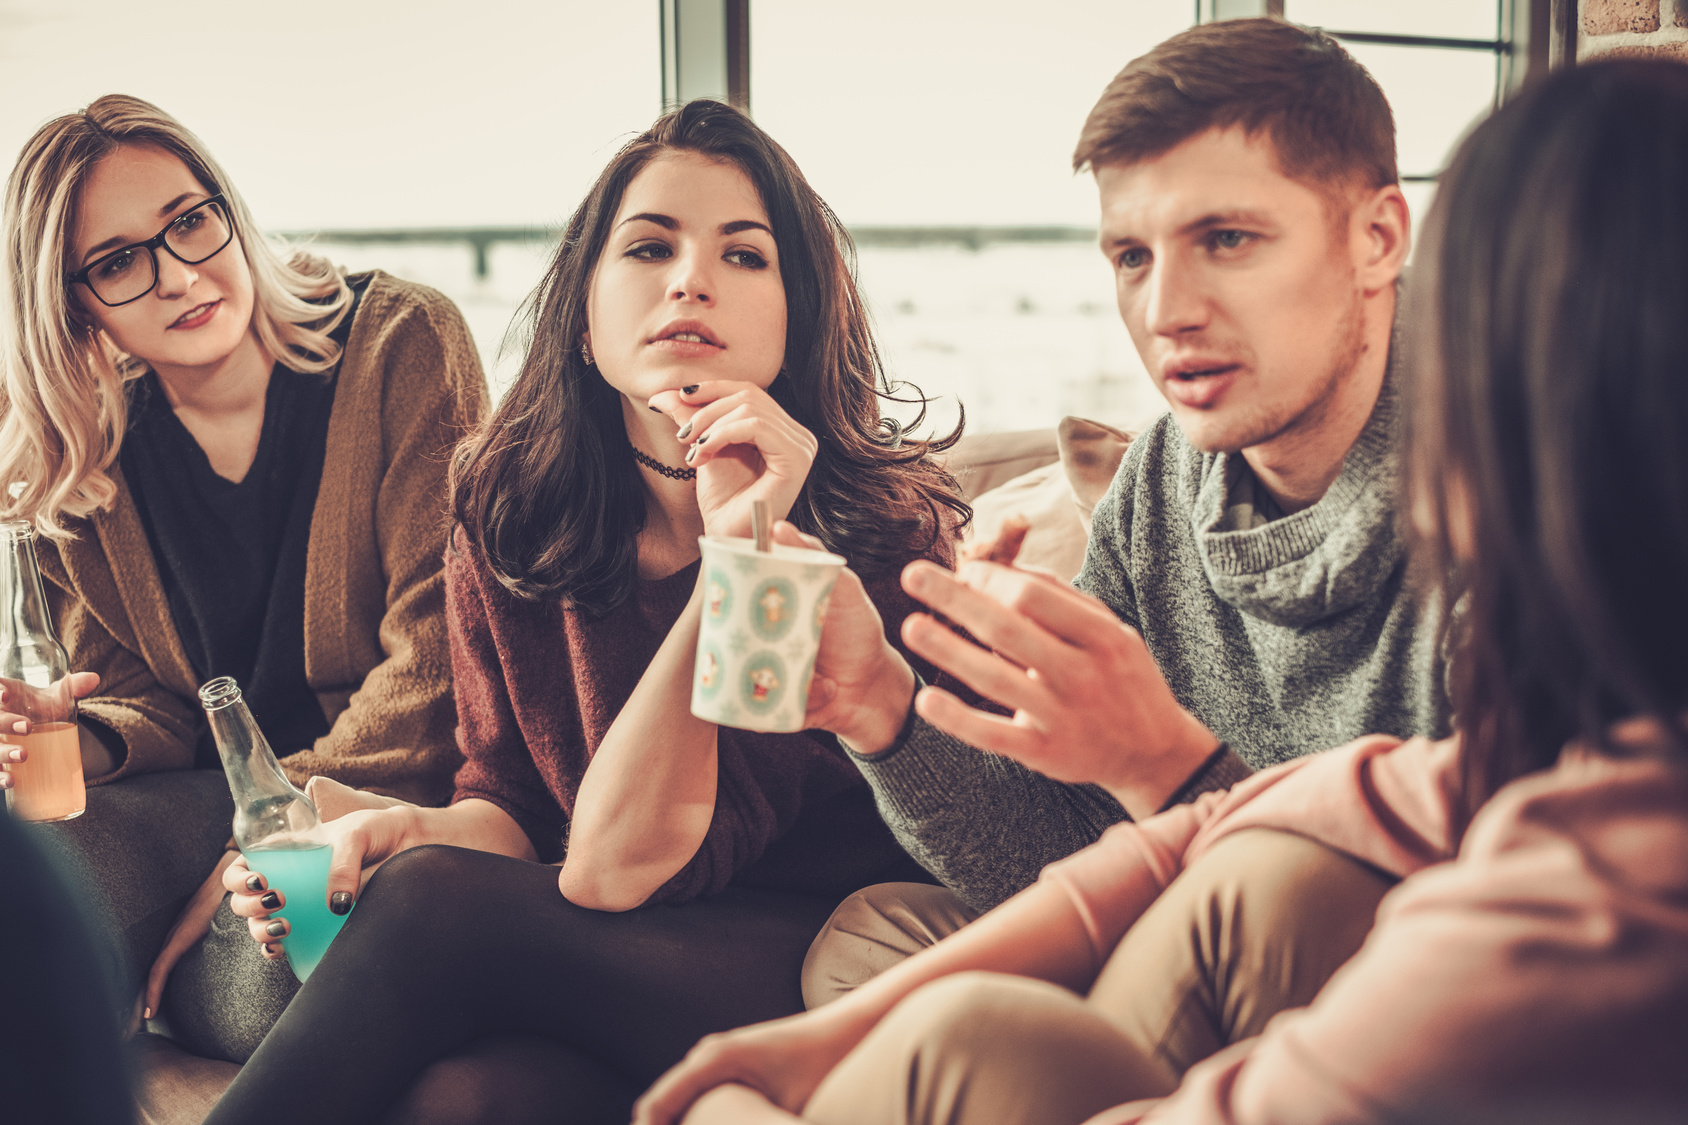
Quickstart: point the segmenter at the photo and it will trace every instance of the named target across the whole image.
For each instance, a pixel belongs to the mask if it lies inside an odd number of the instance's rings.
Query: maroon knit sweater
[[[516,819],[545,863],[561,859],[576,793],[590,759],[692,594],[698,563],[664,579],[638,582],[630,599],[596,621],[557,603],[517,599],[498,582],[460,528],[446,556],[446,601],[463,767],[457,772],[454,802],[474,797],[492,802]],[[697,852],[649,901],[676,902],[719,891],[730,883],[841,895],[880,880],[929,878],[903,853],[878,815],[870,790],[832,736],[821,732],[755,733],[723,727],[718,730],[718,786],[714,818]],[[916,606],[900,589],[895,571],[867,586],[894,644],[903,618]],[[931,556],[948,563],[951,549],[947,543]],[[931,667],[914,661],[922,676],[931,679]]]

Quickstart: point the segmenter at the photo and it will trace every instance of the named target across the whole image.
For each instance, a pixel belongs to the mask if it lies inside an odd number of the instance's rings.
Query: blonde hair
[[[25,146],[7,182],[0,223],[4,260],[0,265],[0,518],[31,520],[42,535],[56,540],[71,537],[61,519],[85,516],[110,504],[117,492],[110,474],[127,422],[125,383],[146,371],[145,359],[122,354],[70,295],[67,280],[70,247],[82,185],[101,160],[122,146],[152,146],[179,158],[208,193],[223,193],[254,282],[253,330],[269,355],[300,372],[323,372],[338,363],[340,348],[329,335],[350,307],[351,294],[339,272],[324,259],[272,243],[261,235],[239,193],[196,136],[151,103],[125,95],[106,95],[79,113],[59,117],[40,128]]]

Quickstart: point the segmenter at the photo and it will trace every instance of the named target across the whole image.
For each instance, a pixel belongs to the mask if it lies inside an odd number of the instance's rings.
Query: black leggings
[[[435,846],[408,850],[379,869],[327,955],[207,1119],[207,1124],[377,1122],[434,1061],[483,1049],[489,1038],[514,1033],[543,1037],[577,1054],[582,1083],[636,1091],[649,1084],[705,1034],[803,1010],[799,984],[802,957],[839,898],[737,888],[682,906],[649,906],[619,914],[593,911],[569,904],[557,889],[557,868],[471,850]],[[553,1119],[571,1120],[568,1105],[551,1105]],[[581,1106],[583,1119],[605,1112]]]

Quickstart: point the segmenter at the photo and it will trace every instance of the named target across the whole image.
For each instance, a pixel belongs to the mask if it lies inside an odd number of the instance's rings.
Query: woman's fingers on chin
[[[647,401],[647,406],[653,411],[673,416],[677,410],[683,410],[689,414],[693,408],[688,407],[678,390],[662,390],[651,396]]]

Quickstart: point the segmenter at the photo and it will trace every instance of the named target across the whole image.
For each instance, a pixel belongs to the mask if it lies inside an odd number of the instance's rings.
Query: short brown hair
[[[1131,62],[1110,82],[1085,122],[1074,156],[1075,171],[1110,163],[1131,163],[1155,157],[1208,130],[1241,125],[1251,136],[1264,130],[1273,141],[1280,170],[1289,178],[1322,186],[1362,184],[1372,190],[1398,182],[1392,113],[1384,95],[1370,74],[1334,40],[1321,32],[1271,18],[1226,21],[1194,27],[1169,39]]]

